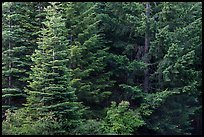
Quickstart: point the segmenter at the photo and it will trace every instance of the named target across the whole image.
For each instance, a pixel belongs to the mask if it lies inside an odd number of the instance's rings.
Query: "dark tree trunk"
[[[146,19],[147,17],[146,24],[146,28],[145,39],[144,54],[144,61],[147,65],[149,63],[148,54],[149,46],[150,42],[150,39],[149,32],[150,34],[149,30],[150,32],[149,25],[150,9],[150,2],[146,2]],[[148,92],[149,88],[149,68],[147,67],[144,71],[144,85],[143,83],[144,87],[144,91],[147,92]]]
[[[12,78],[11,74],[9,74],[8,81],[8,87],[11,88],[12,88]],[[9,55],[8,55],[11,59],[11,50],[12,48],[10,35],[9,37]],[[9,32],[11,35],[11,21],[9,18]],[[9,64],[8,68],[9,66],[9,70],[11,71],[12,65],[12,63],[10,59],[8,66]],[[8,105],[12,104],[11,103],[11,99],[9,96],[8,101]],[[11,14],[11,9],[9,9],[9,13]]]

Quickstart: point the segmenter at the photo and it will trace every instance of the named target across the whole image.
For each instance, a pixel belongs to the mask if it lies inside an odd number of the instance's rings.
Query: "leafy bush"
[[[9,109],[6,113],[6,120],[2,122],[2,134],[5,135],[51,135],[55,134],[56,130],[60,127],[58,123],[53,117],[50,113],[49,115],[42,117],[40,117],[37,119],[32,118],[24,109],[20,109],[18,110],[13,111],[15,112],[11,112]]]
[[[102,129],[101,130],[102,122],[100,121],[96,121],[98,120],[90,119],[92,120],[88,120],[81,122],[80,126],[75,129],[74,134],[85,135],[99,135],[103,134]]]
[[[117,107],[116,102],[112,102],[111,106],[107,112],[107,116],[105,117],[104,122],[102,126],[102,128],[105,134],[132,134],[135,130],[137,128],[143,125],[144,125],[144,121],[142,119],[139,115],[138,112],[132,110],[128,108],[129,106],[129,102],[127,101],[122,101]]]

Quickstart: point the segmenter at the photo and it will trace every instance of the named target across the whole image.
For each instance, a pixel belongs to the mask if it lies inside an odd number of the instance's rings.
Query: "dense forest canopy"
[[[201,95],[202,85],[202,2],[197,2],[2,2],[2,131],[3,135],[110,135],[202,135],[202,99]]]

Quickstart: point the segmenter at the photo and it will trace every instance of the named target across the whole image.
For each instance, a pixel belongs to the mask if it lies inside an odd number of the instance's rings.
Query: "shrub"
[[[105,117],[104,122],[102,126],[102,130],[103,129],[105,134],[132,134],[135,129],[143,125],[144,125],[144,121],[142,119],[139,115],[137,111],[134,111],[128,108],[129,106],[129,102],[127,101],[122,101],[117,107],[116,102],[112,102],[111,106],[107,112],[107,116]]]
[[[52,135],[56,133],[56,132],[60,127],[58,123],[53,117],[51,114],[47,114],[49,115],[43,117],[39,117],[36,119],[32,118],[24,109],[21,109],[17,110],[13,111],[15,112],[11,112],[9,109],[6,113],[6,120],[2,122],[2,134],[5,135]]]

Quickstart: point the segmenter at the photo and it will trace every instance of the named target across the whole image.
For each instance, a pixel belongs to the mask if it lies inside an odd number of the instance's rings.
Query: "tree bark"
[[[9,56],[8,54],[9,58],[11,58],[11,50],[12,48],[10,34],[11,36],[11,19],[9,19],[9,44],[8,42],[9,46],[8,44],[9,48],[9,54],[8,52]],[[8,79],[8,87],[11,88],[12,88],[12,77],[10,73]],[[11,72],[12,64],[11,60],[10,60],[8,65],[9,69],[10,72]],[[12,104],[11,103],[11,99],[9,96],[8,101],[8,105]],[[11,14],[11,6],[9,9],[9,14]]]
[[[146,2],[146,28],[145,39],[144,54],[144,61],[147,65],[149,63],[148,54],[149,47],[150,41],[150,37],[149,35],[150,31],[149,33],[150,29],[149,25],[150,9],[150,2]],[[144,91],[147,92],[148,92],[149,88],[149,70],[148,65],[147,67],[144,71],[144,85],[143,83],[144,87]]]

